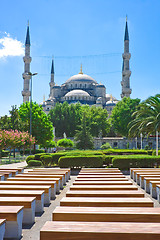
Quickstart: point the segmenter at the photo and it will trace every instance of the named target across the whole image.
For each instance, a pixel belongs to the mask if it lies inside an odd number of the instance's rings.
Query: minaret
[[[127,16],[126,18],[125,34],[124,39],[124,52],[122,56],[123,58],[122,75],[122,82],[121,80],[122,89],[121,98],[126,97],[130,97],[131,92],[130,85],[130,78],[131,72],[129,66],[129,62],[131,55],[129,52],[129,36],[128,31]]]
[[[29,97],[31,93],[30,92],[30,83],[31,75],[29,75],[30,71],[30,65],[32,58],[31,60],[30,53],[30,39],[29,28],[29,24],[28,22],[27,31],[25,45],[25,56],[23,57],[24,65],[24,73],[22,75],[24,80],[24,84],[22,94],[23,98],[23,102],[29,101]]]
[[[53,97],[52,94],[52,89],[55,85],[54,78],[54,60],[52,59],[51,73],[51,79],[49,84],[50,86],[50,92],[49,97]]]

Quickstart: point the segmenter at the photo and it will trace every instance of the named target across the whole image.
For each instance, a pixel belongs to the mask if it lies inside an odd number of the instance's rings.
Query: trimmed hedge
[[[52,161],[52,155],[46,154],[47,155],[42,155],[40,156],[40,160],[44,166],[48,166],[51,165]]]
[[[60,158],[58,162],[59,166],[59,167],[64,168],[72,168],[89,167],[89,168],[102,167],[103,165],[103,160],[104,160],[103,156],[99,155],[100,156],[96,155],[98,156],[65,156]]]
[[[35,160],[35,155],[31,155],[27,157],[26,159],[27,165],[30,160]]]
[[[10,152],[7,150],[2,150],[1,153],[1,157],[8,157]]]
[[[29,167],[34,166],[42,166],[42,162],[37,160],[30,160],[29,162],[28,160],[28,165]]]
[[[141,168],[139,167],[146,168],[151,168],[155,166],[159,166],[160,164],[160,156],[156,157],[158,156],[141,155],[130,155],[126,156],[116,156],[112,159],[112,163],[114,168],[118,168],[122,170],[126,170],[130,168],[130,167],[135,168]]]
[[[51,154],[43,153],[38,153],[34,155],[36,157],[33,159],[38,160],[40,160],[41,156],[45,155],[49,155]]]
[[[156,156],[154,155],[156,155],[156,150],[153,150],[152,155]],[[160,150],[158,150],[158,155],[160,155]]]
[[[106,155],[113,155],[111,154],[118,155],[131,155],[136,154],[140,155],[138,154],[143,154],[143,155],[148,153],[147,150],[142,150],[144,149],[140,150],[136,149],[135,150],[129,149],[107,149],[109,150],[105,150],[102,152]]]
[[[111,163],[112,165],[112,159],[118,155],[105,155],[104,158],[103,164],[109,166]]]

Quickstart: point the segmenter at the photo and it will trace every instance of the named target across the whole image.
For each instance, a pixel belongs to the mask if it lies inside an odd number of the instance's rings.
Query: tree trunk
[[[14,147],[13,151],[14,159],[15,157],[15,149]]]
[[[156,156],[158,156],[158,131],[156,131]]]

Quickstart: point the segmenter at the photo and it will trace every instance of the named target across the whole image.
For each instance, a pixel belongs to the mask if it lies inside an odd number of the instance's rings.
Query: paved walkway
[[[49,207],[45,207],[44,209],[44,213],[39,217],[36,217],[36,221],[34,225],[30,228],[26,229],[23,228],[22,233],[23,235],[22,240],[39,240],[40,238],[40,230],[45,223],[47,221],[51,221],[52,219],[52,213],[55,208],[60,205],[60,200],[64,197],[65,197],[66,192],[69,190],[70,184],[71,186],[74,180],[75,180],[76,176],[71,176],[71,178],[65,187],[58,196],[57,194],[55,200],[51,200],[51,203]]]
[[[22,161],[24,162],[14,163],[10,164],[0,165],[1,168],[5,168],[5,167],[13,169],[12,168],[22,167],[26,167],[27,165],[26,161]]]

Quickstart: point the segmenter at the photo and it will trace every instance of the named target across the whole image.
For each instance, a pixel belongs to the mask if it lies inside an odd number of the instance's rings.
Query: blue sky
[[[1,2],[0,27],[0,116],[7,114],[12,105],[19,105],[23,102],[21,92],[23,88],[23,83],[22,74],[24,70],[23,57],[25,37],[26,37],[27,22],[29,19],[30,25],[31,49],[32,62],[31,63],[31,71],[39,74],[33,78],[33,100],[39,103],[43,101],[43,94],[48,99],[50,75],[51,61],[53,54],[55,61],[55,82],[59,85],[66,81],[70,76],[78,73],[80,69],[80,64],[83,63],[83,72],[90,75],[99,82],[105,84],[107,92],[120,99],[121,89],[121,76],[123,45],[125,22],[125,16],[128,15],[128,22],[130,41],[130,51],[131,55],[130,66],[132,73],[131,78],[132,98],[139,98],[143,100],[149,96],[160,93],[160,29],[159,25],[160,21],[160,0],[154,0],[68,0],[29,0],[25,1],[19,0],[9,0]]]

